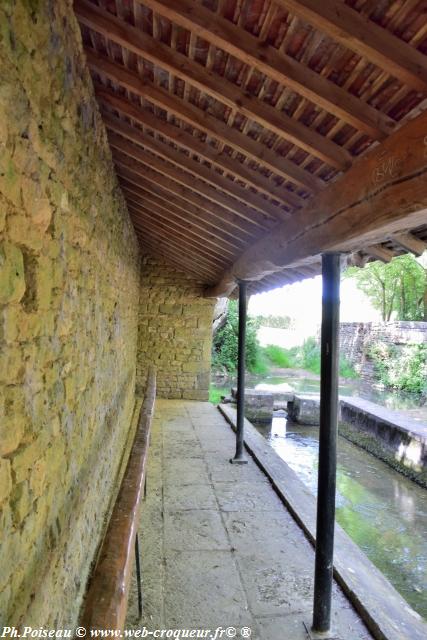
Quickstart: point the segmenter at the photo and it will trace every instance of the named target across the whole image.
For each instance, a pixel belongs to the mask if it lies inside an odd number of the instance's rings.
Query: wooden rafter
[[[425,223],[427,216],[427,160],[425,138],[427,127],[427,111],[417,118],[409,122],[378,147],[365,156],[363,163],[356,163],[343,177],[320,194],[317,199],[295,215],[272,234],[270,233],[247,250],[223,277],[220,283],[209,291],[208,295],[225,295],[236,287],[235,279],[258,279],[304,260],[325,251],[336,250],[354,251],[358,246],[373,244],[388,233]]]
[[[281,54],[271,46],[266,46],[248,32],[243,31],[228,20],[208,10],[194,0],[144,0],[144,4],[168,19],[204,39],[243,62],[258,69],[272,79],[290,88],[307,99],[376,139],[384,138],[393,130],[394,122],[384,114],[376,110],[333,83],[292,58]]]
[[[340,0],[273,0],[277,5],[288,10],[312,24],[316,28],[324,32],[344,46],[364,57],[393,75],[403,83],[416,90],[425,93],[427,92],[427,62],[426,57],[402,40],[376,24],[366,16],[360,14]]]
[[[187,155],[174,149],[170,144],[166,144],[148,135],[144,135],[142,131],[128,125],[119,119],[104,115],[104,123],[108,129],[145,148],[156,155],[189,172],[197,178],[201,179],[234,198],[242,202],[245,206],[249,206],[275,219],[285,219],[289,216],[257,194],[252,193],[239,185],[198,162]]]
[[[258,172],[251,169],[247,166],[232,159],[224,153],[208,144],[202,142],[181,129],[153,115],[149,111],[140,109],[120,97],[104,92],[101,97],[107,104],[122,113],[141,125],[146,126],[189,152],[194,153],[215,165],[219,168],[229,173],[236,178],[245,182],[255,189],[287,206],[296,208],[302,206],[305,200],[294,193],[276,185],[275,183]]]
[[[148,191],[137,187],[123,179],[119,182],[125,195],[132,199],[132,196],[136,197],[154,212],[158,212],[163,217],[169,218],[180,224],[185,228],[191,229],[194,234],[205,242],[217,248],[223,254],[227,254],[230,256],[235,256],[238,249],[238,243],[232,243],[222,237],[214,225],[209,225],[208,221],[200,223],[200,219],[182,211],[176,207],[171,203],[157,197]]]
[[[235,151],[243,154],[251,160],[264,166],[275,174],[309,191],[318,191],[326,185],[323,181],[284,157],[280,156],[270,149],[233,128],[206,112],[175,96],[171,96],[168,92],[149,83],[144,83],[137,95],[166,110],[187,124],[199,130],[213,138],[230,147]],[[108,101],[115,98],[114,94],[103,89],[98,89],[98,96]],[[122,110],[126,108],[122,101]]]
[[[282,138],[298,146],[336,168],[342,170],[348,168],[352,163],[351,155],[344,149],[313,129],[277,110],[265,102],[255,99],[224,78],[215,75],[183,55],[151,37],[127,25],[107,12],[80,0],[76,4],[76,10],[81,22],[120,45],[166,70],[171,74],[210,96],[265,128],[272,131]],[[85,50],[91,67],[108,76],[116,78],[118,65],[90,49]],[[136,78],[132,72],[121,66],[121,84],[131,90],[135,90]],[[139,75],[137,79],[139,87],[140,80]]]
[[[233,252],[243,249],[244,243],[241,238],[236,236],[233,228],[229,229],[225,223],[218,225],[215,218],[212,218],[209,213],[192,205],[177,195],[173,195],[153,182],[143,179],[141,175],[132,173],[124,168],[117,165],[117,174],[122,185],[128,189],[130,188],[144,197],[150,199],[155,199],[155,203],[159,201],[170,210],[175,212],[183,220],[188,219],[197,224],[208,233],[218,238],[226,246],[233,250]]]
[[[392,240],[400,246],[407,251],[416,255],[417,256],[421,256],[427,249],[427,243],[410,233],[404,233],[400,234],[397,234],[392,237]]]
[[[379,261],[386,263],[390,262],[397,254],[392,251],[386,247],[379,244],[371,245],[363,249],[367,254]]]
[[[109,133],[109,139],[111,147],[144,164],[155,170],[185,187],[214,205],[231,212],[241,219],[242,223],[256,232],[256,228],[260,229],[264,229],[268,228],[269,218],[260,214],[252,209],[250,209],[242,203],[217,190],[204,182],[193,177],[187,173],[176,168],[169,162],[167,163],[157,157],[146,152],[142,148],[128,142],[128,141],[114,133]]]
[[[210,214],[212,219],[225,226],[233,229],[233,232],[236,237],[249,239],[254,237],[256,233],[253,228],[249,230],[246,222],[237,215],[227,211],[205,199],[191,189],[176,181],[153,169],[151,164],[144,164],[141,159],[137,164],[129,155],[122,153],[115,153],[113,157],[115,163],[121,167],[123,167],[135,175],[153,182],[159,185],[167,191],[171,192],[174,196],[178,196],[184,200]]]

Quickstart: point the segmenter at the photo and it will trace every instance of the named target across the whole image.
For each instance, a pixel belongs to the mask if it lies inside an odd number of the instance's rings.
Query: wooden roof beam
[[[199,219],[183,212],[171,203],[158,198],[150,192],[140,188],[120,178],[119,182],[122,190],[125,195],[132,195],[140,199],[144,202],[146,207],[170,217],[183,226],[193,230],[193,233],[206,242],[217,248],[224,254],[235,256],[238,244],[229,243],[216,233],[216,228],[205,223],[200,223]]]
[[[344,170],[352,164],[352,158],[348,151],[311,128],[266,103],[250,95],[228,80],[206,69],[183,54],[173,50],[166,45],[126,23],[105,10],[84,0],[77,0],[74,4],[75,11],[81,23],[101,34],[128,50],[158,66],[187,83],[269,130],[273,131],[282,138],[300,147],[309,153],[338,169]],[[91,50],[85,50],[90,66],[111,77],[117,73],[111,61]],[[121,67],[122,80],[121,84],[131,90],[134,85],[134,78],[130,76],[131,72]],[[377,137],[384,135],[379,132]]]
[[[274,0],[276,4],[308,22],[331,37],[345,47],[366,58],[398,79],[404,84],[422,93],[427,93],[427,57],[401,39],[375,23],[366,16],[359,13],[341,0],[284,0]]]
[[[173,238],[177,240],[181,243],[183,248],[188,248],[203,260],[206,260],[207,264],[214,264],[220,268],[224,268],[228,261],[199,241],[188,235],[188,229],[178,227],[171,221],[166,222],[162,220],[152,212],[144,207],[140,203],[133,201],[129,201],[129,210],[131,213],[131,217],[135,227],[144,231],[147,230],[162,231],[165,239]]]
[[[147,213],[152,220],[157,220],[162,224],[166,224],[170,225],[171,231],[176,230],[177,234],[184,233],[188,233],[188,239],[193,241],[200,249],[202,253],[205,251],[210,255],[217,257],[224,263],[229,263],[234,254],[228,252],[213,242],[209,239],[209,234],[203,235],[194,230],[194,226],[190,223],[174,218],[172,214],[153,205],[140,200],[139,197],[130,191],[125,191],[127,203],[129,207],[138,208]]]
[[[289,56],[281,54],[273,47],[267,46],[249,33],[243,30],[225,18],[205,8],[195,0],[143,0],[143,4],[159,14],[228,53],[244,63],[254,67],[270,78],[286,86],[327,111],[376,139],[389,135],[394,128],[394,120],[360,100],[348,92]]]
[[[182,251],[171,248],[171,245],[166,246],[160,241],[145,237],[141,234],[137,234],[141,247],[155,257],[157,256],[162,258],[182,272],[191,274],[200,279],[200,282],[205,285],[214,281],[215,277],[211,272],[206,272],[193,263],[188,263],[188,261],[182,258]]]
[[[144,147],[158,156],[191,173],[197,178],[201,179],[234,198],[241,201],[244,205],[252,207],[265,215],[266,214],[275,220],[288,218],[289,214],[282,211],[259,195],[250,192],[231,180],[196,161],[167,144],[152,137],[116,118],[104,114],[104,123],[108,129],[139,145]]]
[[[257,212],[209,185],[181,170],[174,167],[155,156],[149,154],[143,149],[131,143],[122,137],[110,132],[108,138],[112,147],[136,160],[145,164],[189,189],[195,193],[211,202],[215,205],[219,206],[224,210],[229,211],[239,217],[243,223],[256,232],[257,229],[267,231],[269,221],[271,229],[271,219],[261,215]]]
[[[207,200],[206,200],[197,193],[152,168],[150,164],[144,164],[142,160],[136,163],[131,156],[124,153],[113,153],[113,159],[114,163],[126,169],[135,175],[159,185],[166,190],[188,202],[193,206],[201,209],[212,217],[212,222],[216,220],[220,224],[222,229],[228,228],[230,233],[242,240],[248,240],[255,237],[253,229],[249,230],[247,226],[239,216],[226,211]]]
[[[194,264],[195,268],[209,276],[215,275],[218,270],[218,266],[208,260],[203,256],[194,251],[194,247],[185,242],[183,244],[181,239],[175,239],[170,237],[166,237],[160,228],[148,225],[140,225],[136,224],[135,229],[143,238],[154,241],[164,248],[167,248],[176,255],[177,259],[187,266]]]
[[[263,166],[276,175],[309,191],[317,191],[323,188],[326,183],[322,180],[299,166],[285,157],[278,154],[263,144],[253,139],[203,110],[176,96],[171,95],[165,90],[145,82],[136,93],[153,104],[174,115],[187,124],[230,147],[237,152],[243,154],[251,160]],[[97,95],[101,97],[114,97],[115,94],[104,88],[100,89],[97,85]]]
[[[385,263],[389,263],[397,254],[392,251],[386,247],[385,247],[380,244],[372,245],[367,247],[363,247],[363,251],[375,259]]]
[[[366,245],[373,244],[405,229],[425,224],[427,217],[427,160],[425,134],[427,127],[427,111],[404,125],[385,141],[366,155],[345,174],[289,220],[250,247],[223,276],[219,284],[206,291],[209,296],[220,296],[229,295],[236,285],[236,279],[258,280],[287,266],[302,264],[307,260],[327,251],[355,251]]]
[[[245,244],[243,239],[233,234],[233,230],[230,231],[223,222],[220,227],[216,221],[206,212],[199,208],[192,205],[187,201],[163,189],[158,185],[145,179],[139,174],[135,174],[116,164],[116,171],[121,185],[132,189],[138,193],[142,192],[144,197],[150,197],[155,198],[164,204],[163,206],[171,207],[174,212],[183,219],[190,220],[217,238],[235,252],[236,250],[241,249]]]
[[[116,110],[139,124],[145,126],[186,150],[199,156],[264,194],[289,207],[299,208],[306,202],[303,198],[281,186],[277,185],[267,177],[243,164],[231,158],[211,145],[202,142],[187,132],[161,119],[156,117],[147,110],[139,109],[124,99],[117,96],[107,95],[103,93],[102,99],[107,106]]]
[[[407,252],[412,253],[417,256],[421,256],[427,249],[427,243],[410,233],[395,234],[391,239],[401,247],[407,251]]]

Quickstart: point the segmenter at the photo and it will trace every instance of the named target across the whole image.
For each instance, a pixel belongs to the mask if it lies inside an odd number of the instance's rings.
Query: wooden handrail
[[[102,546],[98,562],[92,576],[86,598],[81,623],[87,629],[106,629],[123,630],[126,617],[128,594],[134,556],[135,539],[138,527],[141,501],[144,489],[146,463],[148,451],[150,431],[156,393],[156,369],[151,368],[148,375],[147,387],[139,418],[137,430],[121,486],[113,510]]]

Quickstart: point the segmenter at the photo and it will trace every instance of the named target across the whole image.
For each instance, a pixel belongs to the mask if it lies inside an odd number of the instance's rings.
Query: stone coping
[[[363,412],[368,415],[381,420],[381,422],[388,424],[416,438],[427,440],[427,425],[422,424],[400,412],[388,409],[372,402],[358,397],[353,397],[349,398],[340,396],[340,401],[341,405],[345,405]]]
[[[378,640],[424,640],[427,636],[427,625],[394,588],[385,577],[370,561],[338,524],[335,525],[335,535],[334,576],[373,635]],[[273,449],[249,421],[245,419],[245,446],[272,483],[276,491],[311,543],[315,546],[316,518],[316,500],[298,477]],[[220,411],[232,428],[235,428],[236,411],[228,405],[218,405]]]

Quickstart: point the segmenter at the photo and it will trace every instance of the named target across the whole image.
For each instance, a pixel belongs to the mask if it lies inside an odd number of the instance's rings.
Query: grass
[[[285,368],[294,368],[295,364],[295,359],[291,349],[287,350],[275,345],[268,345],[262,350],[268,360],[274,365],[278,367]]]
[[[221,396],[225,394],[225,390],[211,385],[209,389],[209,402],[210,402],[214,404],[219,404],[221,401]]]

